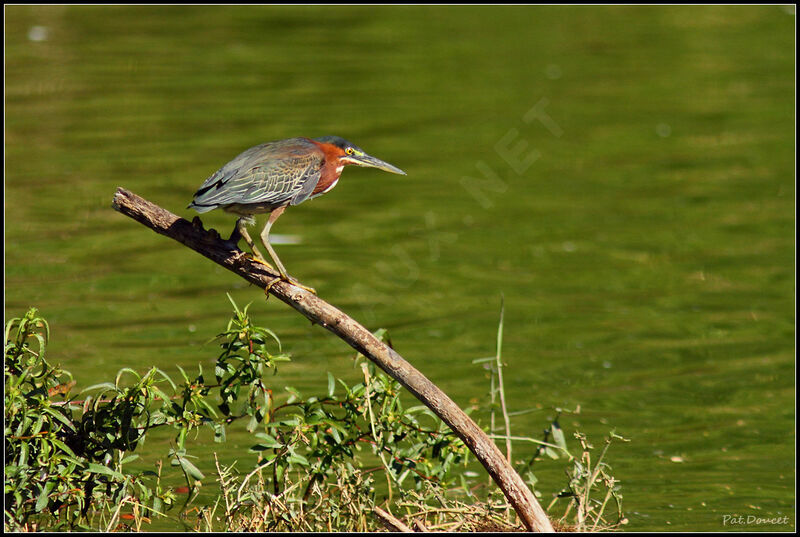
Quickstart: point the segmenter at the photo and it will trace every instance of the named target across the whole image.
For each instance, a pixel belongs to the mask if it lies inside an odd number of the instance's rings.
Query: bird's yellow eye
[[[354,152],[353,148],[349,147],[345,149],[346,154],[348,155],[352,155]]]

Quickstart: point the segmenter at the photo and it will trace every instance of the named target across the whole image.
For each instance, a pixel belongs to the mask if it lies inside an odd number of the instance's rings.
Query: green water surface
[[[408,172],[406,178],[366,169],[347,169],[331,194],[286,211],[272,232],[300,237],[300,245],[275,245],[289,271],[371,329],[386,327],[397,350],[464,407],[485,396],[489,381],[472,360],[493,354],[501,293],[505,298],[506,393],[512,409],[544,408],[514,419],[516,434],[537,435],[554,406],[582,410],[561,420],[565,431],[584,430],[598,445],[612,428],[632,442],[614,446],[607,458],[622,486],[629,530],[794,530],[795,507],[795,211],[795,13],[793,7],[529,7],[9,6],[5,8],[5,313],[8,318],[36,305],[52,326],[49,356],[74,373],[81,387],[110,379],[121,367],[208,370],[217,353],[206,341],[224,328],[231,311],[226,292],[278,335],[294,358],[277,379],[309,393],[325,393],[328,370],[354,383],[360,378],[347,345],[209,260],[111,210],[110,202],[118,185],[190,219],[186,205],[205,178],[241,151],[264,141],[297,136],[340,135]],[[213,450],[250,465],[249,437],[240,431],[225,444],[194,447],[204,471],[211,472]],[[724,515],[789,518],[786,524],[724,525]],[[539,477],[546,501],[565,484],[560,468]],[[202,216],[206,226],[229,232],[233,217],[215,212]],[[145,445],[159,456],[166,452],[166,439]]]

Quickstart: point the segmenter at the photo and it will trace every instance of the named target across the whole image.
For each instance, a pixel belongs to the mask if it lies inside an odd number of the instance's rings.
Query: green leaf
[[[10,320],[7,322],[5,332],[5,337],[4,341],[6,345],[8,344],[9,340],[10,332],[14,324],[15,324],[20,321],[20,318],[14,318]]]
[[[272,330],[266,328],[258,327],[253,332],[260,334],[265,334],[271,336],[275,340],[278,345],[279,351],[282,352],[281,343],[278,337]]]
[[[188,376],[182,367],[176,364],[176,366],[183,377],[187,384],[191,383],[191,382]]]
[[[177,390],[176,386],[170,377],[164,372],[159,369],[156,369],[156,372],[160,374],[171,386],[173,390]]]
[[[18,463],[20,467],[26,466],[28,458],[29,452],[29,446],[28,442],[22,442],[20,446],[20,451]]]
[[[214,424],[214,441],[217,443],[224,443],[226,440],[226,430],[224,424]]]
[[[325,422],[324,416],[320,416],[316,414],[309,416],[305,419],[305,424],[311,426],[317,425]]]
[[[241,312],[238,307],[229,293],[226,293],[227,296],[232,305],[233,305],[234,311],[237,315],[241,315]]]
[[[545,454],[549,456],[551,459],[558,460],[560,457],[560,452],[548,446],[545,446],[544,450]]]
[[[569,453],[567,447],[565,436],[562,429],[558,425],[557,423],[553,423],[551,427],[551,431],[553,436],[553,443],[557,445],[567,453]]]
[[[126,367],[119,370],[115,379],[115,387],[119,386],[121,378],[124,373],[129,373],[136,377],[137,382],[142,380],[140,375],[134,370]]]
[[[64,443],[61,441],[57,439],[54,438],[50,440],[54,444],[65,453],[69,456],[74,457],[76,457],[75,453]]]
[[[117,387],[113,383],[105,382],[103,383],[95,384],[83,389],[80,393],[84,393],[90,391],[101,388],[105,390],[110,390],[117,391]]]
[[[92,473],[96,473],[110,476],[115,478],[119,480],[124,480],[126,476],[109,468],[100,465],[95,463],[89,463],[88,470]]]
[[[288,386],[287,386],[283,388],[292,395],[290,397],[287,401],[287,403],[292,403],[297,400],[302,400],[302,397],[298,390],[297,391],[294,387]]]
[[[39,341],[39,350],[40,356],[44,356],[46,347],[46,343],[44,338],[43,336],[39,334],[35,334],[36,339]]]
[[[32,429],[31,430],[31,435],[36,435],[40,432],[42,427],[44,423],[44,416],[40,415],[37,420]]]
[[[379,339],[381,341],[383,341],[383,338],[390,332],[384,328],[379,328],[373,332],[372,335]]]
[[[168,405],[170,404],[170,397],[164,392],[155,386],[151,386],[150,389],[155,397],[160,398],[163,404]]]
[[[209,404],[203,396],[196,396],[192,398],[194,401],[200,408],[205,409],[210,416],[215,419],[217,418],[217,414],[213,407]]]
[[[299,417],[295,416],[293,417],[287,418],[279,421],[275,424],[279,426],[294,427],[298,426],[300,423]]]
[[[251,432],[255,431],[258,426],[259,421],[257,417],[255,415],[250,417],[250,419],[246,427],[247,431],[253,433]]]
[[[216,378],[218,381],[222,379],[225,375],[227,372],[227,368],[222,366],[217,363],[217,364],[215,368],[215,374]]]
[[[328,397],[333,397],[333,396],[335,392],[335,379],[333,375],[329,372],[327,373],[328,381]]]
[[[37,500],[35,507],[35,512],[41,512],[49,503],[49,495],[51,491],[52,491],[56,484],[54,481],[48,481],[43,488]]]
[[[49,414],[55,419],[60,422],[72,431],[76,430],[72,422],[57,409],[53,408],[46,408],[42,410]]]
[[[340,423],[334,420],[330,419],[327,419],[323,421],[328,424],[332,429],[340,432],[344,434],[347,434],[347,430],[348,431],[346,427]]]
[[[254,436],[260,439],[259,445],[264,446],[267,448],[279,448],[283,445],[276,439],[272,436],[268,434],[264,433],[258,433]]]
[[[156,513],[163,515],[163,503],[161,499],[156,495],[154,498],[152,506],[153,511]]]
[[[308,466],[309,464],[308,460],[306,458],[299,454],[293,453],[287,458],[288,462],[298,464],[302,466]]]
[[[201,480],[204,479],[204,475],[200,470],[184,457],[178,459],[182,468],[188,475],[197,480]]]

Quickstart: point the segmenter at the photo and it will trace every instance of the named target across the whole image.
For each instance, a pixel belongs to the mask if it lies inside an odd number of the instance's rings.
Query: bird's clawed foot
[[[297,280],[287,275],[286,276],[286,281],[311,293],[315,295],[317,294],[314,288],[305,285],[301,283]]]
[[[301,288],[315,295],[317,294],[314,288],[306,286],[298,281],[287,274],[283,274],[279,277],[275,278],[269,282],[265,287],[265,294],[269,295],[269,292],[274,285],[279,281],[284,281],[293,285]]]
[[[261,264],[269,268],[269,269],[274,271],[275,269],[271,264],[262,259],[258,256],[253,254],[245,254],[247,258],[251,260],[253,262]]]
[[[269,292],[276,282],[282,281],[282,277],[277,277],[272,280],[265,286],[264,291],[267,298],[269,297]]]

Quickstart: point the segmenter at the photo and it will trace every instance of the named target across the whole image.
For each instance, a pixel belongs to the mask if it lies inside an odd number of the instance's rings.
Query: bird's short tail
[[[208,212],[216,208],[216,205],[209,205],[197,204],[193,201],[186,207],[189,209],[195,209],[199,213],[203,213]]]

